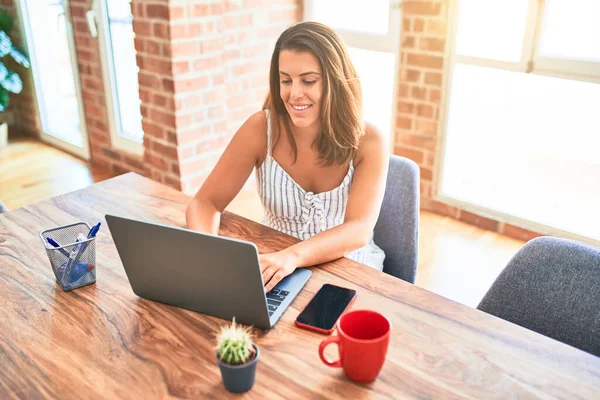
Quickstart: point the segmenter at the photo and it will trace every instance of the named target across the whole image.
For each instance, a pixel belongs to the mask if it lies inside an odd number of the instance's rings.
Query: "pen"
[[[60,247],[60,244],[59,244],[51,238],[49,237],[46,238],[46,239],[49,244],[56,248]],[[63,248],[59,248],[58,251],[59,251],[64,255],[67,257],[69,257],[69,253],[64,249]]]
[[[69,257],[66,264],[62,279],[63,286],[67,285],[68,282],[70,282],[71,272],[72,274],[73,269],[77,264],[81,255],[86,248],[89,243],[89,240],[85,242],[78,245],[80,246],[75,246]],[[82,240],[87,240],[95,237],[100,227],[101,223],[100,222],[91,228],[86,238],[81,235]]]

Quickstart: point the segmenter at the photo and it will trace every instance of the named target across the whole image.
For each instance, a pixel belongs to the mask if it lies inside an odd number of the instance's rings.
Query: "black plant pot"
[[[254,384],[259,356],[259,350],[255,344],[253,347],[256,355],[250,362],[240,365],[231,365],[224,362],[219,358],[219,354],[217,352],[217,361],[219,365],[224,385],[227,390],[234,393],[242,393],[251,389]]]

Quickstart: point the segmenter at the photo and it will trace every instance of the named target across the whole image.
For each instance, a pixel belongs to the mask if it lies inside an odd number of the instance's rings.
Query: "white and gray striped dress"
[[[267,126],[268,148],[267,155],[264,161],[256,170],[257,188],[265,211],[262,223],[279,231],[303,240],[307,239],[314,235],[343,223],[348,198],[353,179],[354,167],[351,160],[348,172],[340,185],[336,188],[327,192],[317,193],[306,191],[292,179],[271,155],[271,126],[267,109]],[[347,257],[381,271],[385,255],[382,249],[375,244],[372,237],[367,245],[348,254]]]

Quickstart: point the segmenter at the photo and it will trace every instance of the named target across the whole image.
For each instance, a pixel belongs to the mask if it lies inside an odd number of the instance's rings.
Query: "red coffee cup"
[[[336,326],[337,334],[322,341],[319,347],[319,354],[322,361],[327,365],[333,367],[342,367],[347,377],[355,382],[370,382],[375,380],[384,364],[390,339],[391,323],[386,317],[374,311],[366,310],[355,310],[342,315]],[[326,346],[332,343],[337,343],[339,352],[339,361],[330,361],[325,358],[324,353]]]

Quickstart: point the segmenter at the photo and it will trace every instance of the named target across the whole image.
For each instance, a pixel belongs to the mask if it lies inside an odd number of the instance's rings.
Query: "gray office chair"
[[[0,201],[0,213],[2,213],[8,211],[8,210],[2,201]]]
[[[417,264],[419,209],[420,209],[419,198],[420,185],[419,168],[415,162],[406,158],[392,155],[390,159],[385,193],[379,217],[374,230],[374,242],[383,249],[386,255],[383,271],[396,277],[411,283],[415,283]]]
[[[574,241],[549,237],[542,237],[531,240],[519,250],[493,284],[477,307],[478,309],[598,356],[600,356],[600,249]]]

